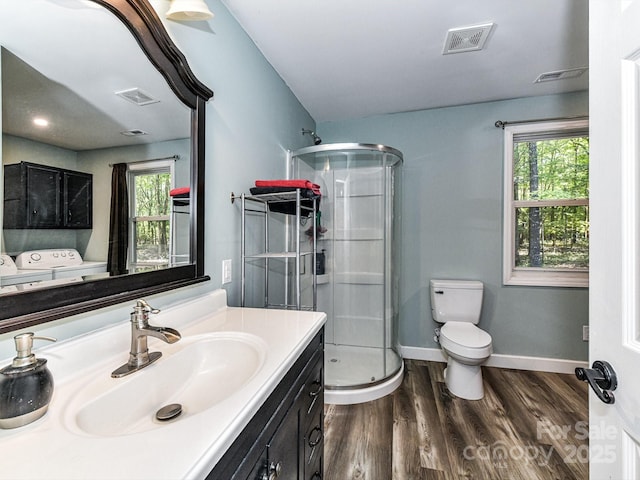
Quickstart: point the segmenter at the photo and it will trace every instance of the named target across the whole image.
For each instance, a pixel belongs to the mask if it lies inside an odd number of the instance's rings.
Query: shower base
[[[392,392],[402,383],[404,368],[402,360],[394,350],[368,347],[359,347],[329,344],[325,344],[325,403],[332,404],[351,404],[362,403],[383,397]]]

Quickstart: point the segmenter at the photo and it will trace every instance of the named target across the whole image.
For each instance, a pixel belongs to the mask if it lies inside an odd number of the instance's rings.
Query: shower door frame
[[[350,385],[327,385],[326,388],[332,390],[351,390],[376,386],[387,381],[396,374],[402,368],[402,361],[397,343],[397,331],[394,332],[394,319],[398,314],[397,307],[394,303],[393,280],[391,276],[395,270],[391,270],[394,263],[392,243],[396,232],[395,223],[399,218],[393,219],[394,207],[398,199],[393,196],[399,193],[395,191],[397,180],[391,171],[398,162],[401,166],[403,162],[403,154],[394,148],[376,144],[346,143],[335,143],[308,147],[294,151],[288,151],[287,158],[287,178],[291,178],[296,172],[296,162],[305,162],[298,158],[308,154],[341,153],[347,154],[360,152],[382,153],[381,162],[377,168],[381,168],[383,175],[381,182],[384,196],[382,209],[383,221],[382,227],[384,260],[382,271],[383,278],[382,321],[382,347],[362,347],[380,349],[383,356],[383,376],[375,381]],[[388,358],[387,349],[391,349],[400,359],[398,368],[391,372],[387,372]],[[331,212],[331,218],[335,223],[336,215],[336,204],[332,201]],[[331,305],[335,309],[335,295],[332,294]],[[397,162],[389,163],[389,155],[396,158]],[[335,313],[333,309],[331,315],[335,323]],[[334,338],[332,344],[338,345]],[[395,309],[387,313],[388,308]],[[337,227],[334,222],[334,232]],[[335,288],[334,280],[332,288]]]

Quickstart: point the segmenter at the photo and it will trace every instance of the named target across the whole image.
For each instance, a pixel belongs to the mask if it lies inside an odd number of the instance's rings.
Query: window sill
[[[546,270],[542,269],[516,269],[504,273],[503,285],[537,286],[556,287],[589,288],[589,273],[586,271],[575,272]]]

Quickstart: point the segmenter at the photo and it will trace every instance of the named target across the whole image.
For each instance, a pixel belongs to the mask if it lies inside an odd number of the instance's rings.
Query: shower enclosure
[[[325,402],[330,403],[359,403],[379,398],[394,390],[402,382],[403,362],[397,351],[399,238],[400,226],[400,170],[403,155],[399,151],[382,145],[344,143],[313,146],[290,153],[289,178],[308,179],[320,185],[322,194],[316,226],[317,234],[317,310],[326,312],[328,318],[325,330]]]

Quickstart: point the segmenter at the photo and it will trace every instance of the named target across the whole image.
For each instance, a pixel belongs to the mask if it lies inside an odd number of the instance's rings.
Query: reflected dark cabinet
[[[26,162],[4,166],[4,229],[36,229],[59,228],[82,229],[92,228],[92,178],[91,174]]]
[[[61,171],[52,167],[22,163],[5,167],[5,221],[5,228],[57,228],[61,222]],[[9,201],[13,207],[9,206]]]
[[[63,200],[62,204],[63,208],[63,219],[64,227],[69,228],[92,228],[92,175],[86,173],[70,171],[63,171]]]

